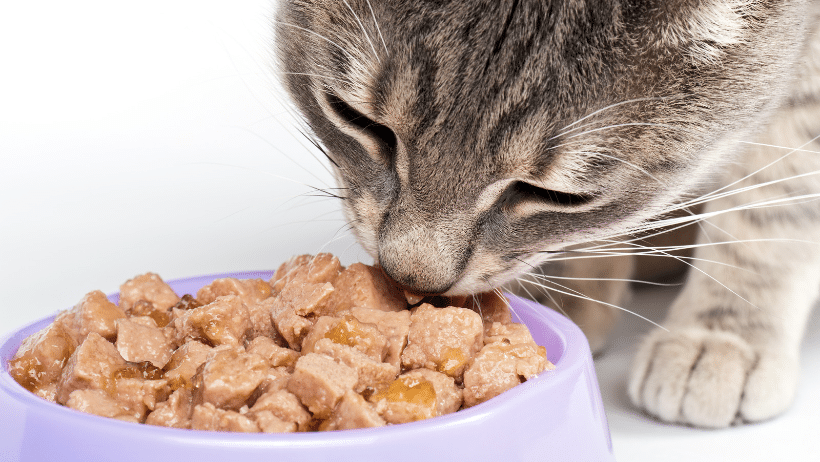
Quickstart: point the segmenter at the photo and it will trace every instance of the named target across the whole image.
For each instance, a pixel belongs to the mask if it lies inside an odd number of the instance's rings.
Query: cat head
[[[716,169],[733,137],[747,130],[776,102],[799,49],[803,3],[744,0],[619,1],[615,0],[408,1],[388,0],[283,0],[276,18],[278,56],[286,88],[333,164],[342,195],[345,213],[361,243],[388,275],[413,292],[455,295],[487,290],[546,260],[550,251],[589,241],[616,238],[666,210]]]

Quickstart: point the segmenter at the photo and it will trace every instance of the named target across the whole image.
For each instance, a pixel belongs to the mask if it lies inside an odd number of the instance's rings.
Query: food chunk
[[[247,346],[247,352],[257,354],[268,360],[270,367],[285,367],[292,371],[297,359],[300,356],[299,353],[287,348],[281,347],[268,337],[260,336],[253,339]]]
[[[303,341],[303,351],[308,352],[313,351],[315,343],[322,339],[327,339],[336,344],[348,346],[357,350],[376,361],[381,362],[387,350],[387,339],[375,326],[359,322],[354,316],[346,315],[342,318],[324,316],[319,318],[310,333]]]
[[[407,346],[402,354],[402,365],[410,369],[424,367],[444,373],[459,380],[467,365],[483,345],[483,325],[481,317],[471,310],[456,307],[436,308],[428,304],[421,304],[412,314]]]
[[[354,369],[343,364],[339,364],[329,357],[313,353],[310,353],[299,358],[296,364],[294,372],[287,385],[287,390],[296,395],[315,417],[322,419],[328,418],[339,401],[348,390],[352,390],[358,381],[357,373]]]
[[[179,317],[174,320],[178,343],[184,343],[190,340],[197,340],[214,346],[223,345],[242,345],[247,338],[253,333],[253,328],[248,311],[240,298],[235,295],[228,295],[219,297],[209,304],[185,312]]]
[[[250,409],[249,415],[254,416],[266,411],[271,413],[284,422],[293,423],[298,431],[308,431],[312,419],[311,415],[294,394],[284,389],[272,390],[261,395]]]
[[[258,355],[246,352],[240,347],[231,347],[212,352],[192,380],[194,387],[194,403],[210,403],[219,408],[237,410],[244,406],[254,391],[264,379],[269,368],[268,361]]]
[[[156,273],[147,273],[128,280],[120,286],[119,307],[125,311],[132,309],[133,305],[140,300],[144,300],[153,304],[156,309],[165,311],[169,310],[181,300],[175,293]]]
[[[353,390],[360,393],[367,389],[377,389],[385,386],[395,379],[399,372],[399,368],[391,364],[378,361],[351,346],[337,343],[327,338],[323,338],[316,343],[313,352],[331,357],[341,363],[353,368],[357,372],[358,380]]]
[[[148,361],[158,368],[163,368],[170,359],[174,351],[175,343],[170,339],[166,337],[165,332],[157,327],[155,322],[153,327],[143,322],[134,321],[136,318],[117,320],[117,339],[115,345],[120,354],[125,360],[133,362],[141,362]],[[147,317],[143,319],[153,322],[152,318]]]
[[[251,433],[260,432],[258,425],[252,420],[236,411],[219,409],[210,403],[205,403],[200,405],[196,405],[193,410],[191,420],[191,429],[200,430],[242,432]]]
[[[464,407],[470,407],[476,405],[496,396],[547,369],[555,367],[547,360],[545,349],[532,343],[511,344],[501,341],[488,344],[479,352],[474,361],[464,373]]]
[[[186,388],[180,388],[171,393],[167,400],[158,404],[154,410],[147,417],[144,423],[152,425],[176,428],[191,428],[190,416],[192,411],[192,396],[190,390]]]
[[[25,339],[8,365],[10,375],[25,388],[35,393],[57,382],[61,375],[64,367],[77,345],[72,337],[66,333],[61,325],[54,323]]]
[[[354,307],[350,309],[350,314],[362,323],[374,325],[385,337],[387,341],[386,353],[383,360],[397,367],[401,366],[401,354],[406,345],[411,323],[411,315],[409,310],[404,310],[395,312],[391,311],[384,311],[370,308]]]
[[[411,422],[430,418],[437,415],[438,404],[435,386],[429,381],[419,375],[409,376],[405,374],[397,378],[386,388],[372,395],[369,400],[373,404],[375,409],[388,423],[395,424]]]
[[[334,283],[335,290],[328,301],[326,306],[318,314],[333,315],[348,310],[353,307],[359,307],[375,309],[385,311],[400,311],[406,309],[407,303],[402,290],[390,283],[379,269],[359,263],[354,263],[341,272]]]
[[[466,298],[463,306],[479,314],[486,325],[495,322],[506,324],[512,323],[511,314],[509,307],[509,301],[499,293],[495,291],[491,291]]]
[[[302,255],[293,257],[280,266],[270,281],[274,294],[278,294],[285,286],[292,281],[296,281],[300,283],[334,283],[342,268],[338,258],[331,254],[325,253],[320,253],[315,256],[309,255]]]
[[[291,433],[297,431],[297,426],[295,423],[286,421],[278,417],[270,411],[260,411],[249,416],[251,417],[263,433]]]
[[[436,416],[443,415],[455,412],[460,408],[463,402],[463,393],[461,388],[457,385],[452,377],[442,373],[423,368],[415,369],[402,375],[402,377],[420,382],[425,380],[432,384],[435,391],[436,399]]]
[[[236,295],[247,305],[257,303],[271,296],[272,292],[269,284],[261,279],[248,279],[242,280],[235,278],[229,277],[215,280],[210,284],[201,288],[197,291],[196,299],[204,305],[213,302],[218,296],[232,295]]]
[[[113,395],[114,399],[132,416],[139,422],[143,422],[148,412],[156,408],[157,403],[164,401],[168,398],[170,391],[167,380],[163,379],[153,380],[146,380],[142,378],[126,377],[121,378],[115,376],[115,391]]]
[[[71,356],[62,372],[57,385],[56,401],[64,405],[73,391],[80,389],[102,390],[113,396],[115,390],[115,376],[116,372],[126,367],[126,362],[120,355],[115,346],[97,333],[91,332]]]
[[[104,391],[100,390],[82,389],[71,392],[65,404],[68,407],[80,411],[100,416],[138,423],[139,419],[135,417],[127,410],[122,408],[120,404]]]
[[[342,398],[339,404],[330,417],[321,424],[319,428],[322,431],[342,430],[377,427],[385,426],[387,423],[363,397],[357,393],[348,391]]]
[[[176,350],[164,367],[165,371],[164,377],[169,380],[173,388],[185,387],[192,388],[192,378],[195,374],[199,366],[206,361],[213,348],[195,340],[190,340]]]
[[[58,317],[58,322],[68,334],[72,336],[77,344],[81,343],[89,333],[94,332],[112,341],[116,334],[116,320],[127,317],[125,312],[112,302],[100,291],[92,291],[87,294],[70,310]]]
[[[285,339],[292,349],[299,351],[303,340],[314,323],[304,317],[318,311],[324,306],[334,289],[331,283],[317,284],[288,285],[283,288],[280,294],[276,297],[271,310],[271,318],[278,331]]]

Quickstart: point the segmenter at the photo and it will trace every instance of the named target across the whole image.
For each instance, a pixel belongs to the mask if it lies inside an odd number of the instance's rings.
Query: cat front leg
[[[683,290],[671,308],[663,325],[668,331],[656,329],[644,340],[636,355],[628,389],[631,400],[637,407],[665,421],[712,428],[724,427],[734,423],[759,421],[771,418],[785,411],[793,400],[799,377],[799,348],[804,328],[820,287],[820,206],[814,201],[795,200],[787,205],[771,201],[820,193],[820,180],[816,175],[779,182],[820,168],[816,154],[796,152],[781,160],[777,160],[789,150],[756,147],[745,152],[730,170],[730,182],[740,181],[729,189],[751,187],[748,191],[709,201],[704,214],[734,209],[738,210],[710,217],[704,224],[695,255],[696,260]],[[785,140],[779,137],[795,126],[773,126],[779,136],[764,140],[771,144],[798,146],[805,143],[798,135]],[[766,182],[778,182],[765,187],[753,188]],[[740,180],[759,169],[763,169],[744,181]]]

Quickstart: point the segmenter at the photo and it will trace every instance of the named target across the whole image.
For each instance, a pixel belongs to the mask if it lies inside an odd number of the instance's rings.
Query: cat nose
[[[444,235],[442,230],[432,229],[416,224],[410,224],[406,226],[386,226],[380,238],[378,260],[383,272],[405,290],[412,293],[427,295],[434,295],[444,293],[457,282],[460,274],[461,262],[457,256],[460,252],[454,247],[453,240]]]

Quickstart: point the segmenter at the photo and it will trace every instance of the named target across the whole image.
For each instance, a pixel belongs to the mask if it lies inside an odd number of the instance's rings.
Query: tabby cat
[[[640,238],[695,222],[701,228],[687,281],[663,324],[649,335],[636,355],[628,392],[635,406],[666,421],[712,428],[768,419],[784,411],[794,398],[799,372],[799,343],[820,284],[820,175],[820,36],[816,35],[820,4],[799,0],[282,0],[276,18],[278,57],[284,84],[335,171],[345,214],[360,242],[388,275],[412,293],[453,295],[474,293],[506,285],[549,303],[549,293],[564,294],[564,310],[583,328],[594,350],[603,347],[633,266],[629,250],[666,256],[668,248],[645,249]]]

